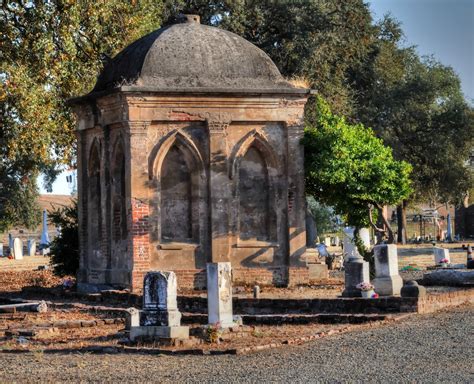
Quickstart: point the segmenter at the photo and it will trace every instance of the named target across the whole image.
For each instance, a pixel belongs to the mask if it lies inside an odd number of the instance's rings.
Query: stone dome
[[[155,31],[135,41],[107,63],[99,77],[93,92],[107,91],[119,87],[128,86],[148,89],[152,91],[201,91],[205,92],[220,91],[269,91],[273,90],[288,91],[298,91],[289,82],[285,81],[275,64],[262,50],[236,34],[221,29],[200,24],[198,15],[185,15],[185,22],[168,26]]]

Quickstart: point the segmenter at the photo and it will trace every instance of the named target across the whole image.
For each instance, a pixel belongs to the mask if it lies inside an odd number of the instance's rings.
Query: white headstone
[[[3,251],[3,243],[0,243],[0,257],[3,257],[4,256]]]
[[[220,326],[224,328],[234,326],[233,320],[232,299],[231,262],[221,262],[219,263],[207,263],[207,284],[208,306],[208,320],[209,324],[213,324],[220,323]]]
[[[359,253],[355,244],[354,243],[354,228],[352,227],[345,227],[343,231],[344,231],[343,245],[344,259],[346,261],[349,259],[361,259],[361,255]]]
[[[331,237],[325,237],[324,243],[327,247],[331,246]]]
[[[433,251],[434,249],[435,263],[438,264],[444,259],[447,259],[449,264],[451,262],[450,259],[449,249],[437,247],[435,247],[434,246]]]
[[[15,260],[19,260],[23,259],[23,244],[20,238],[15,238],[13,242],[13,256]]]
[[[400,291],[403,285],[403,280],[399,274],[398,265],[398,261],[397,246],[394,244],[383,244],[374,246],[374,255],[376,276],[373,282],[376,292],[381,296],[389,296],[400,295]]]
[[[369,250],[371,247],[370,236],[370,232],[369,228],[361,228],[359,231],[359,235],[363,243],[365,248]]]

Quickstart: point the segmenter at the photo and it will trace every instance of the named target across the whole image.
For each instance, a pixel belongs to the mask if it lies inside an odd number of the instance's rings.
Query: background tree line
[[[411,175],[413,192],[399,203],[399,223],[403,223],[404,210],[411,202],[432,201],[459,203],[473,183],[472,175],[464,165],[474,140],[473,110],[462,95],[459,79],[452,69],[431,58],[420,58],[414,48],[402,46],[403,33],[399,23],[390,16],[374,23],[367,4],[360,0],[235,0],[222,1],[186,0],[81,2],[63,0],[35,1],[3,1],[0,10],[0,114],[0,147],[3,155],[0,161],[0,231],[13,223],[32,226],[37,175],[42,171],[53,178],[61,164],[74,162],[74,123],[72,114],[65,104],[66,98],[86,93],[91,90],[104,62],[140,36],[172,22],[180,12],[200,13],[203,23],[233,31],[263,49],[273,60],[286,78],[303,78],[330,106],[333,113],[344,117],[348,124],[362,124],[373,129],[378,137],[393,150],[394,160],[406,160],[414,168]],[[315,111],[310,104],[307,111]]]

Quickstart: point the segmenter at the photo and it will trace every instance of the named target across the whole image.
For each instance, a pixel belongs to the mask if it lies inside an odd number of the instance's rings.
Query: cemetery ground
[[[47,354],[40,351],[24,354],[1,354],[0,382],[161,382],[166,383],[189,382],[218,382],[222,383],[239,382],[363,382],[367,383],[384,382],[468,383],[474,381],[474,374],[471,356],[474,348],[474,307],[465,305],[431,314],[412,316],[396,323],[375,327],[365,327],[357,331],[336,335],[302,345],[264,351],[258,354],[235,356],[228,355],[216,356],[177,356],[136,354],[109,354],[97,355],[89,353]]]
[[[191,326],[191,340],[173,345],[145,342],[131,343],[127,341],[126,308],[140,305],[140,297],[117,291],[100,294],[79,295],[62,286],[63,280],[53,275],[50,270],[37,270],[38,265],[48,265],[48,257],[27,257],[19,261],[0,259],[0,305],[47,301],[48,312],[28,312],[4,309],[0,316],[0,356],[5,363],[0,365],[0,382],[13,380],[26,381],[64,380],[105,381],[117,380],[204,381],[322,381],[379,381],[391,377],[393,381],[429,381],[472,382],[473,374],[469,357],[473,349],[473,290],[445,287],[428,287],[430,297],[443,297],[441,307],[450,307],[437,312],[436,301],[428,303],[432,308],[428,314],[402,313],[389,307],[397,303],[378,299],[353,299],[353,311],[336,310],[332,313],[319,313],[308,309],[308,304],[335,302],[343,289],[343,271],[332,271],[329,279],[303,287],[283,288],[262,287],[259,306],[252,298],[252,287],[234,287],[235,313],[245,313],[245,305],[254,304],[257,312],[243,314],[244,326],[220,335],[221,343],[210,343],[205,332],[198,332],[206,321],[205,291],[180,290],[178,302],[183,314],[183,324]],[[401,272],[404,280],[421,279],[424,268],[434,261],[429,245],[400,248],[400,266],[415,265],[421,269]],[[465,253],[452,248],[451,257],[454,263],[465,259]],[[455,299],[459,292],[470,295],[470,304],[460,304]],[[281,308],[286,303],[302,307],[301,311]],[[378,301],[385,306],[378,312],[370,304]],[[259,316],[258,310],[265,312],[269,307],[276,309],[265,316]],[[203,356],[223,353],[237,356]],[[143,364],[151,368],[144,371]]]

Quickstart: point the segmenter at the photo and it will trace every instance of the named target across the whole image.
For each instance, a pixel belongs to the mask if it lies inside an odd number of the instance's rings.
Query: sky
[[[432,55],[443,64],[451,66],[460,77],[464,96],[474,106],[474,0],[371,0],[369,4],[375,21],[382,18],[384,14],[389,13],[396,19],[402,23],[402,28],[404,32],[407,46],[417,46],[418,53],[422,55]]]
[[[402,23],[402,28],[405,34],[405,46],[417,46],[418,53],[422,55],[432,55],[443,64],[451,66],[460,77],[463,91],[467,100],[474,106],[474,0],[371,0],[369,4],[374,20],[381,19],[385,14],[390,13],[396,19]],[[53,186],[53,193],[60,194],[69,194],[70,190],[66,181],[66,174],[60,174]],[[40,180],[40,193],[46,193]]]

